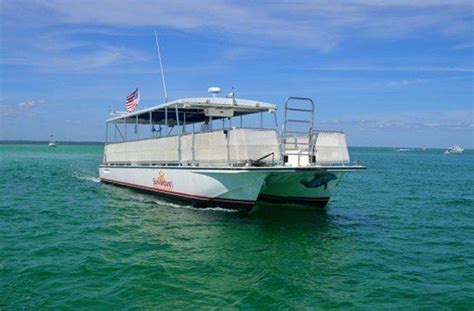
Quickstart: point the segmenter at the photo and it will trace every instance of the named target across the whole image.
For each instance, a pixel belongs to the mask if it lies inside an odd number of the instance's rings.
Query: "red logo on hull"
[[[160,171],[157,177],[155,178],[153,178],[153,185],[158,188],[170,190],[173,189],[173,182],[171,181],[166,180],[166,178],[164,172]]]

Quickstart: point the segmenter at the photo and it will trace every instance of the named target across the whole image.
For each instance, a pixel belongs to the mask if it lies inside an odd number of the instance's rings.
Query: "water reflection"
[[[313,234],[324,233],[337,228],[334,222],[334,217],[324,208],[303,208],[291,205],[277,205],[266,203],[260,203],[251,211],[241,211],[218,208],[197,208],[171,203],[157,199],[154,195],[130,189],[108,185],[103,185],[103,193],[105,197],[105,205],[109,207],[117,207],[123,214],[124,220],[131,214],[136,216],[138,208],[142,216],[158,219],[162,222],[166,218],[170,217],[169,222],[207,225],[208,227],[223,224],[228,228],[241,225],[254,227],[259,230],[274,232],[280,231]]]
[[[297,207],[290,205],[276,205],[259,203],[253,211],[249,215],[262,230],[267,230],[276,232],[280,231],[310,234],[315,234],[328,231],[333,227],[331,215],[326,210],[321,208],[313,209]]]
[[[106,185],[104,189],[106,207],[112,207],[114,216],[110,222],[122,234],[113,236],[112,240],[124,240],[147,241],[170,246],[175,251],[209,252],[215,260],[222,255],[219,251],[239,257],[239,252],[269,252],[278,257],[285,255],[276,253],[286,248],[296,253],[319,252],[328,255],[347,251],[353,239],[344,225],[352,222],[336,212],[325,209],[296,209],[292,206],[261,204],[251,212],[237,212],[221,209],[202,209],[172,204],[157,200],[155,196],[123,188]]]

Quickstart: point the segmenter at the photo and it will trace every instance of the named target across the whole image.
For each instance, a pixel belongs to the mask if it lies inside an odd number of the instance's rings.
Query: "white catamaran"
[[[166,199],[202,207],[216,206],[238,208],[252,208],[258,200],[280,203],[293,203],[314,207],[322,207],[326,205],[344,173],[365,169],[359,163],[351,166],[344,132],[314,131],[314,103],[310,98],[289,97],[284,105],[285,111],[284,121],[281,127],[277,126],[276,105],[263,102],[235,98],[233,92],[226,97],[218,97],[219,88],[211,88],[212,97],[186,98],[133,112],[117,115],[106,121],[106,138],[103,161],[99,168],[101,181],[150,191]]]

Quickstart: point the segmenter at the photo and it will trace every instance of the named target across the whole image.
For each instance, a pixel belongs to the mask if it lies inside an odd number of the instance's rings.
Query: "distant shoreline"
[[[18,140],[0,140],[0,146],[1,144],[8,145],[21,144],[28,145],[46,145],[50,142],[48,141]],[[59,145],[104,145],[104,142],[92,141],[54,141]]]
[[[45,141],[23,140],[0,140],[0,145],[13,145],[17,144],[28,145],[47,145],[50,141]],[[56,141],[57,145],[104,145],[104,142],[94,141]],[[350,148],[369,148],[392,149],[403,149],[418,150],[422,149],[419,147],[406,147],[392,146],[388,147],[386,146],[382,147],[378,146],[347,146]],[[427,147],[426,149],[437,150],[435,149],[444,150],[447,148],[433,147]],[[470,150],[469,148],[465,148],[465,150]]]

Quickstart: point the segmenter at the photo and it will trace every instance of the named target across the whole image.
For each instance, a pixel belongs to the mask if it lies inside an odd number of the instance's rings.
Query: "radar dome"
[[[213,97],[217,97],[215,96],[221,92],[221,88],[217,87],[210,87],[208,90],[209,93],[212,94]]]

